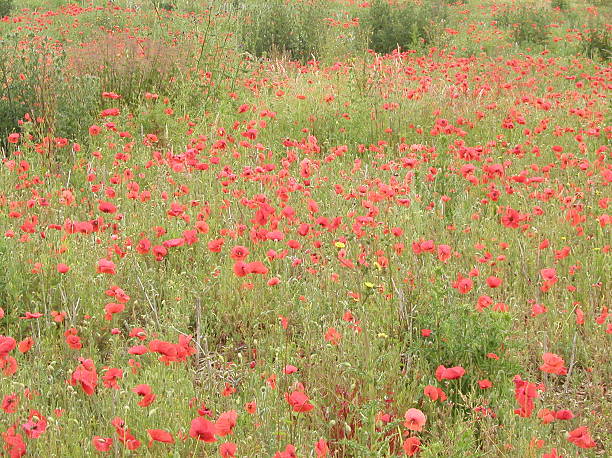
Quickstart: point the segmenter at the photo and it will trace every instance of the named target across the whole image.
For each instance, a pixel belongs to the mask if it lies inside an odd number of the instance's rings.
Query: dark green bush
[[[0,17],[4,17],[9,15],[12,11],[14,5],[13,4],[13,0],[0,0]]]
[[[561,10],[567,10],[569,7],[569,1],[567,0],[551,0],[551,7],[553,8],[557,8]]]
[[[19,120],[23,118],[26,113],[31,112],[36,96],[34,89],[29,81],[22,81],[13,70],[13,66],[3,61],[0,64],[0,150],[6,150],[8,146],[7,140],[7,136],[11,133],[19,131]],[[0,52],[4,52],[1,47]]]
[[[586,56],[595,59],[609,60],[612,56],[612,38],[610,30],[603,21],[598,22],[593,22],[589,24],[587,30],[583,33],[582,40],[582,50]]]
[[[292,59],[304,62],[318,55],[322,41],[322,33],[323,19],[326,13],[325,6],[321,1],[305,2],[293,2],[289,4],[282,0],[274,0],[247,7],[244,12],[245,17],[240,35],[240,42],[242,49],[258,57],[269,57],[276,54],[287,55]]]
[[[448,14],[446,5],[442,2],[427,2],[422,5],[416,5],[412,3],[406,3],[399,5],[391,5],[385,0],[375,0],[372,4],[364,21],[364,25],[368,32],[369,38],[369,47],[379,53],[388,53],[399,47],[402,50],[419,48],[425,45],[431,45],[439,34],[442,24],[446,19]]]
[[[530,7],[524,6],[505,10],[498,14],[495,18],[499,26],[510,29],[512,38],[514,42],[520,45],[528,44],[541,45],[547,42],[549,35],[547,27],[549,23],[546,14]]]

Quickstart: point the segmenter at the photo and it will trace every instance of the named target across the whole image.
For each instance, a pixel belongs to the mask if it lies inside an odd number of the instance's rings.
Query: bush
[[[568,0],[552,0],[551,2],[551,6],[553,9],[557,8],[560,10],[566,10],[569,8],[569,4]]]
[[[0,17],[4,17],[10,15],[12,11],[14,5],[13,4],[13,0],[0,0]]]
[[[35,90],[30,80],[23,80],[18,77],[19,73],[23,71],[21,66],[14,65],[14,61],[0,61],[0,86],[1,90],[0,101],[0,150],[8,150],[7,136],[11,133],[19,131],[19,120],[23,118],[26,113],[32,112],[36,97]],[[7,47],[0,47],[0,53],[8,55]],[[25,63],[26,59],[20,59],[16,62]]]
[[[544,44],[548,39],[548,32],[547,28],[548,22],[547,17],[542,13],[532,8],[524,6],[504,11],[494,18],[500,26],[511,29],[511,36],[514,42],[520,45],[529,43],[539,45]]]
[[[258,57],[269,57],[276,54],[287,54],[292,59],[304,62],[319,54],[322,38],[321,29],[323,25],[322,21],[326,12],[324,6],[320,1],[288,4],[282,0],[272,0],[272,1],[248,7],[245,11],[245,18],[240,35],[241,47],[246,51]]]
[[[398,48],[405,50],[432,44],[439,32],[441,23],[445,22],[447,15],[447,9],[444,3],[429,2],[421,6],[411,3],[407,3],[400,6],[391,6],[386,0],[375,0],[372,4],[364,23],[369,35],[369,47],[379,53],[388,53]]]
[[[593,59],[609,60],[612,56],[612,42],[610,30],[605,23],[598,23],[592,22],[588,27],[583,34],[582,39],[582,49],[585,55]]]

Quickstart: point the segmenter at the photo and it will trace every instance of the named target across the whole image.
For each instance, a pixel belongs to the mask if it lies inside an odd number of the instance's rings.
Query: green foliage
[[[401,452],[403,411],[419,407],[427,415],[420,456],[503,456],[503,443],[514,447],[507,455],[529,456],[532,436],[546,439],[548,452],[553,446],[569,448],[564,431],[583,423],[605,450],[606,327],[593,319],[607,299],[605,287],[595,287],[609,277],[600,216],[603,176],[554,166],[552,145],[575,151],[574,132],[605,128],[601,117],[573,117],[577,92],[591,112],[607,115],[601,88],[566,79],[574,61],[580,63],[580,80],[600,74],[601,64],[575,55],[581,45],[590,57],[610,57],[605,21],[548,9],[535,19],[513,5],[498,16],[507,33],[498,33],[488,8],[466,17],[446,0],[376,0],[372,10],[324,0],[233,0],[224,3],[169,0],[175,12],[162,11],[164,1],[116,0],[106,9],[82,13],[77,24],[72,16],[49,16],[55,22],[36,38],[23,29],[0,40],[0,141],[20,129],[20,156],[0,168],[0,334],[37,342],[30,353],[14,353],[20,368],[0,396],[18,391],[23,400],[18,413],[0,423],[1,430],[23,423],[33,407],[51,419],[43,441],[27,441],[31,455],[93,456],[91,437],[112,434],[111,419],[124,417],[135,435],[144,440],[146,428],[186,431],[196,410],[186,408],[195,397],[215,413],[236,409],[240,415],[232,440],[253,456],[271,456],[290,442],[305,453],[322,436],[329,441],[331,456],[395,456]],[[175,341],[178,334],[192,335],[199,352],[187,364],[165,366],[151,353],[134,359],[142,365],[135,374],[125,349],[140,342],[127,336],[141,326],[149,337]],[[543,426],[535,413],[531,419],[518,418],[511,377],[547,384],[535,407],[580,411],[580,423]],[[276,218],[289,203],[301,220],[314,223],[304,247],[285,251],[283,242],[253,240],[261,195],[273,210],[269,228],[296,232],[291,218]],[[108,389],[100,382],[93,398],[66,383],[80,356],[94,359],[101,377],[107,367],[123,368],[121,390]],[[515,110],[524,116],[530,130],[544,120],[567,134],[537,136],[542,156],[516,154],[509,160],[513,145],[530,145],[535,138],[520,127],[500,133],[500,122]],[[157,245],[181,237],[197,219],[206,218],[207,233],[198,233],[199,244],[172,248],[161,262],[133,248],[145,236]],[[232,272],[231,245],[245,244],[251,250],[249,261],[262,260],[282,282],[269,287],[265,276],[236,277]],[[467,161],[457,156],[458,145],[487,150],[484,164],[503,162],[503,177],[490,177],[474,158],[479,185],[472,187],[458,170]],[[218,445],[176,440],[175,444],[157,444],[144,453],[173,456],[213,453]],[[572,366],[571,378],[550,377],[538,369],[543,350],[558,353]],[[108,321],[102,315],[109,285],[121,286],[130,297],[124,312]],[[571,189],[589,217],[582,224],[587,237],[576,237],[574,227],[563,222]],[[452,245],[453,257],[443,263],[433,253],[411,254],[409,244],[423,238]],[[284,395],[301,383],[316,409],[311,413],[289,413]],[[551,60],[526,49],[538,41],[529,36],[534,20],[547,38],[564,36],[571,23],[571,39],[548,43]],[[507,205],[529,212],[529,230],[501,228],[499,211]],[[58,147],[53,158],[33,145],[45,137],[63,137],[84,145],[80,153]],[[93,123],[102,125],[101,108],[120,107],[115,128],[92,138],[86,130]],[[450,287],[456,274],[480,267],[473,291],[464,296]],[[245,59],[233,50],[237,41],[250,55],[306,60],[316,56],[321,65],[301,67],[295,62]],[[136,408],[135,383],[150,384],[158,397],[151,409]],[[561,281],[550,292],[539,294],[540,268],[555,266]],[[487,293],[509,304],[509,311],[475,310],[476,296]],[[441,117],[466,132],[461,138],[428,133]],[[364,52],[368,45],[380,53],[400,48],[418,51],[404,59],[380,59]],[[605,136],[585,135],[585,163],[593,163]],[[69,221],[105,221],[94,234],[71,233]],[[467,371],[460,380],[436,380],[435,368],[461,366]],[[528,195],[550,188],[567,190],[537,201],[544,213],[529,210]],[[82,351],[70,349],[63,340],[66,328],[75,326],[84,344]],[[117,275],[96,274],[96,262],[107,255],[117,262]],[[507,178],[528,173],[547,177],[541,188]],[[429,384],[444,389],[449,401],[431,401],[422,390]],[[541,296],[549,312],[530,317],[530,301]],[[100,214],[99,199],[112,200],[119,209],[116,215]],[[222,236],[227,243],[221,254],[206,248],[207,241]],[[171,201],[186,206],[186,219],[169,217]],[[551,98],[550,86],[559,96],[548,110],[540,110],[532,102]],[[588,319],[577,326],[571,304],[580,303]],[[497,274],[505,284],[493,291],[483,278]],[[249,416],[240,408],[245,402],[257,401],[258,415]],[[249,147],[241,133],[253,126],[259,132]],[[201,15],[176,14],[191,7],[215,10]],[[556,259],[555,250],[571,245],[571,258]],[[365,215],[374,215],[361,236],[356,225]],[[341,335],[339,344],[324,339],[332,327]],[[28,7],[61,3],[54,0],[27,0]],[[64,324],[51,320],[51,310],[67,313]],[[226,382],[238,389],[232,397],[220,396]],[[344,268],[339,240],[355,268]],[[27,112],[45,122],[17,123]],[[140,140],[148,132],[159,137],[153,146]],[[340,216],[338,228],[326,228],[324,220]],[[27,311],[45,314],[37,320],[19,318]],[[562,24],[547,36],[545,20]],[[103,90],[121,94],[117,101],[101,97]],[[264,380],[278,374],[278,387],[274,390]],[[477,381],[490,378],[493,387],[480,390]],[[59,274],[55,265],[66,262],[71,272]],[[113,6],[133,6],[138,12],[118,12]],[[42,393],[26,401],[22,388]],[[21,227],[37,216],[34,233]],[[442,28],[458,30],[443,43]],[[552,247],[537,249],[542,238],[550,238]],[[309,210],[310,198],[321,207],[316,215]],[[1,22],[2,33],[21,25]],[[513,70],[529,69],[522,83]],[[508,67],[506,58],[515,59],[525,67]],[[282,373],[287,364],[296,365],[298,373]],[[130,145],[125,163],[116,153]],[[71,192],[76,202],[65,204],[65,190]],[[500,200],[487,199],[495,184]],[[440,45],[439,52],[428,54],[426,45]],[[297,167],[309,166],[309,178],[299,173]],[[51,412],[67,406],[61,419]],[[189,165],[200,162],[210,169],[200,170]],[[279,316],[288,318],[286,329],[279,324]],[[310,150],[313,136],[321,151]],[[272,259],[269,249],[284,250]],[[421,158],[416,166],[405,159]]]
[[[19,70],[8,62],[2,61],[0,64],[0,87],[2,90],[2,96],[0,96],[0,149],[7,149],[7,143],[6,139],[9,134],[19,130],[19,120],[23,118],[25,114],[31,111],[36,98],[36,94],[33,86],[30,81],[19,78]],[[8,52],[6,47],[0,48],[0,53]]]
[[[452,428],[448,428],[448,425],[444,428],[440,428],[439,434],[432,433],[432,440],[426,444],[420,456],[424,458],[464,456],[473,456],[478,446],[473,428],[471,428],[459,419],[455,419],[454,424]],[[439,425],[434,425],[435,429]],[[444,432],[440,431],[444,429]]]
[[[0,0],[0,17],[4,17],[10,15],[12,11],[14,6],[13,4],[13,0]]]
[[[49,52],[47,60],[43,61],[25,51],[21,51],[19,57],[0,64],[0,83],[4,88],[4,93],[0,100],[0,148],[7,149],[6,139],[9,134],[21,130],[20,122],[28,114],[32,120],[41,119],[42,121],[30,126],[36,141],[46,136],[60,137],[75,140],[85,134],[98,108],[100,97],[100,87],[98,78],[90,76],[77,76],[66,73],[66,57],[63,53]],[[7,43],[0,52],[9,52]]]
[[[428,2],[418,6],[412,3],[391,6],[386,0],[374,0],[364,21],[364,25],[369,33],[369,47],[378,53],[388,53],[399,47],[402,50],[418,48],[432,44],[439,34],[442,23],[446,20],[448,13],[446,5],[439,2]]]
[[[246,8],[244,12],[245,18],[240,35],[240,42],[242,49],[258,57],[267,57],[286,54],[292,59],[304,62],[318,55],[322,42],[321,26],[326,11],[324,5],[320,1],[287,4],[284,0],[274,0]]]
[[[155,7],[155,8],[170,11],[174,10],[176,5],[172,2],[161,0],[154,0],[153,3]]]
[[[569,7],[569,1],[567,0],[551,0],[551,7],[553,8],[557,8],[561,10],[567,10]]]
[[[531,7],[523,6],[503,11],[494,18],[500,26],[510,29],[511,37],[516,44],[523,45],[543,45],[548,39],[549,35],[547,27],[549,23],[547,16],[542,12]]]
[[[66,90],[60,91],[57,100],[57,107],[55,119],[55,130],[56,136],[75,140],[86,135],[88,128],[94,123],[94,119],[99,110],[100,102],[100,83],[98,79],[93,77],[80,77],[73,80],[66,84]]]
[[[467,373],[458,385],[462,387],[473,385],[487,373],[491,373],[494,366],[497,375],[504,380],[509,380],[519,368],[509,358],[504,358],[504,363],[493,362],[485,355],[511,349],[511,344],[507,339],[512,330],[512,319],[508,313],[492,311],[488,309],[481,312],[475,311],[473,305],[457,302],[457,297],[446,297],[444,290],[440,284],[432,290],[433,299],[430,304],[425,304],[418,310],[412,331],[418,333],[420,329],[432,328],[436,330],[431,339],[418,338],[407,347],[407,356],[431,374],[440,363],[449,367],[460,365],[465,368]]]
[[[588,28],[583,35],[582,44],[582,50],[584,54],[590,58],[595,59],[609,60],[612,56],[612,38],[610,30],[603,20],[594,21],[588,25]]]

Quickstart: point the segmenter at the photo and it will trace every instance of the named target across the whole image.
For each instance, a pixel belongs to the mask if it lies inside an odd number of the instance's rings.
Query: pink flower
[[[426,417],[422,411],[414,408],[411,408],[406,411],[405,416],[405,421],[404,425],[408,430],[417,431],[421,431],[426,422]]]

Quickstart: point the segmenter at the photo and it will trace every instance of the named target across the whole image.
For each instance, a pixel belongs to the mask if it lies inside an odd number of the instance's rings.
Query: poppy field
[[[305,457],[609,457],[612,417],[610,342],[612,127],[608,96],[612,86],[612,5],[598,0],[495,0],[443,1],[381,0],[104,1],[0,0],[0,448],[2,456]]]

